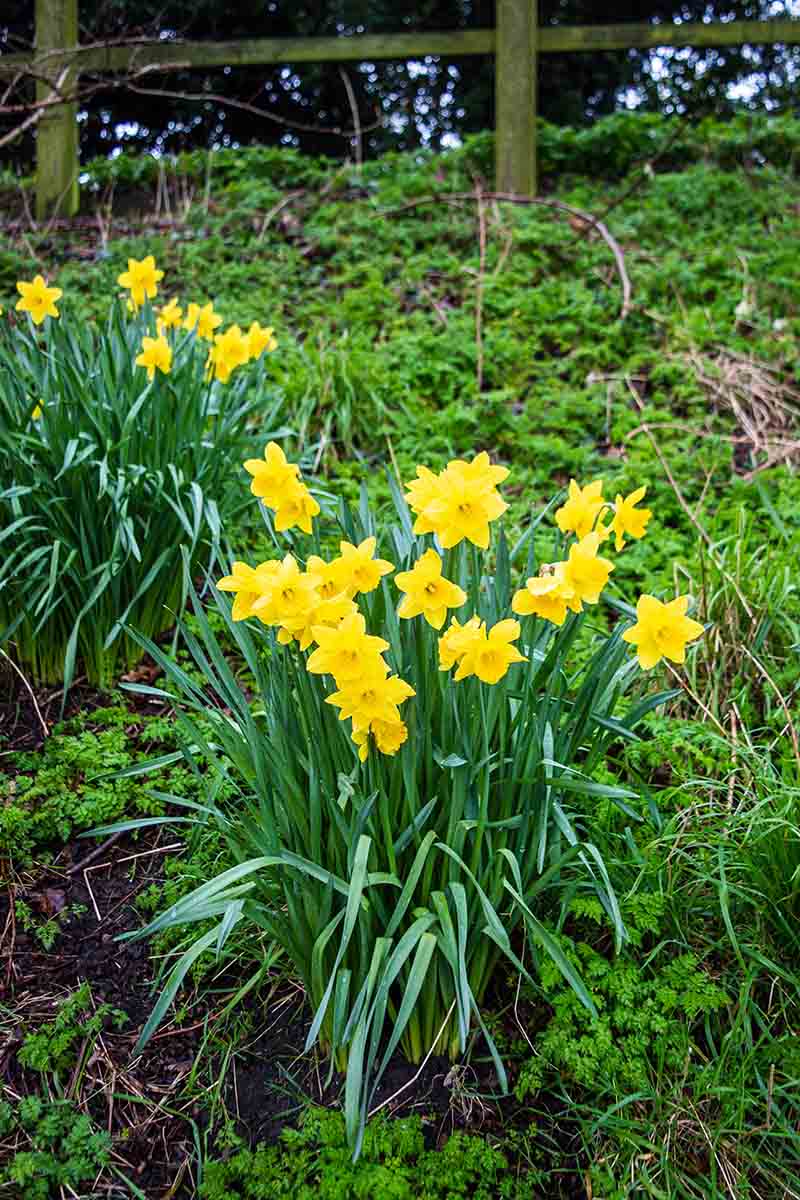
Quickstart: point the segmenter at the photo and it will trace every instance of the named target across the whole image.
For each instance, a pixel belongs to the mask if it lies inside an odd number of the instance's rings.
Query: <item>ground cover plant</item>
[[[441,1054],[405,1071],[396,1056],[374,1098],[360,1162],[350,1169],[338,1074],[328,1087],[324,1060],[302,1052],[312,1019],[264,929],[254,954],[248,925],[238,922],[216,960],[212,949],[195,961],[133,1070],[130,1055],[172,970],[192,943],[219,922],[161,929],[150,941],[117,941],[237,862],[214,823],[121,835],[82,872],[65,874],[94,844],[60,841],[40,812],[24,853],[51,860],[48,868],[20,862],[10,837],[10,895],[32,913],[30,931],[5,903],[3,952],[13,964],[0,1024],[12,1108],[28,1093],[49,1101],[50,1077],[17,1065],[22,1038],[54,1022],[53,1006],[33,1001],[51,979],[74,990],[88,977],[96,1000],[128,1012],[126,1026],[103,1030],[71,1101],[112,1139],[112,1166],[96,1161],[103,1194],[132,1194],[113,1166],[147,1195],[196,1195],[201,1187],[246,1194],[249,1156],[261,1155],[267,1180],[288,1172],[296,1187],[317,1187],[320,1164],[358,1195],[391,1157],[411,1195],[436,1194],[449,1133],[462,1130],[484,1150],[501,1192],[568,1196],[789,1197],[797,1194],[799,1096],[796,908],[798,827],[798,444],[797,124],[790,119],[682,125],[622,113],[585,131],[546,130],[545,196],[570,204],[577,215],[477,198],[476,185],[491,172],[491,138],[482,135],[448,155],[390,156],[357,169],[274,150],[228,150],[160,164],[123,157],[87,169],[100,214],[86,225],[32,229],[19,220],[0,250],[0,303],[13,310],[17,281],[42,273],[86,322],[104,321],[127,260],[154,254],[178,297],[202,296],[243,329],[256,319],[273,324],[280,346],[268,363],[285,401],[283,450],[301,466],[327,524],[319,557],[336,556],[334,496],[358,512],[364,482],[379,533],[395,521],[391,482],[482,449],[512,472],[499,488],[510,507],[503,520],[511,549],[536,520],[538,546],[573,477],[625,497],[646,481],[651,533],[611,557],[615,593],[694,596],[693,615],[707,627],[684,665],[654,667],[653,689],[680,692],[640,728],[640,740],[611,741],[594,780],[636,794],[627,813],[605,795],[573,797],[605,867],[629,939],[616,951],[614,922],[578,872],[574,895],[544,888],[535,913],[584,982],[598,1020],[545,956],[537,973],[518,933],[512,940],[532,978],[501,966],[484,998],[483,1017],[509,1078],[506,1099],[480,1037],[457,1065]],[[129,719],[93,726],[91,704],[38,760],[42,729],[23,683],[12,671],[0,703],[0,772],[20,840],[38,808],[18,803],[16,745],[25,746],[22,777],[65,831],[164,811],[163,792],[199,803],[215,771],[197,756],[172,780],[118,773],[175,750],[167,698],[138,697]],[[252,500],[223,529],[248,563],[264,558],[264,524]],[[204,610],[239,690],[253,675],[216,603]],[[580,214],[601,216],[623,255],[633,293],[623,321],[621,281],[608,244]],[[421,1116],[426,1155],[379,1123],[385,1113]],[[17,1116],[0,1158],[31,1147]],[[145,662],[139,680],[175,695],[156,664]],[[184,651],[180,663],[210,704],[204,673]],[[64,920],[41,907],[52,885],[65,893]],[[58,717],[55,689],[36,696],[47,727]],[[213,798],[223,816],[241,789],[228,783]],[[329,1106],[330,1124],[301,1120],[308,1104]],[[59,928],[48,950],[36,933],[50,921]],[[265,631],[255,643],[258,671],[266,670]],[[200,619],[188,618],[199,647],[209,640]],[[295,1152],[279,1130],[306,1129]],[[575,642],[575,670],[585,671],[588,647]],[[258,454],[270,429],[251,430]],[[393,544],[381,542],[380,556],[396,562]],[[266,720],[252,691],[254,725]]]

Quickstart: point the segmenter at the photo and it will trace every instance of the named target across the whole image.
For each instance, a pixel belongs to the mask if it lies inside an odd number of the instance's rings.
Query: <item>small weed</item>
[[[86,911],[86,906],[79,904],[66,905],[58,914],[40,921],[26,902],[18,899],[15,903],[15,915],[23,930],[28,933],[32,934],[47,953],[51,951],[58,937],[62,923],[67,921],[73,916],[78,916]]]
[[[75,1067],[80,1054],[85,1060],[98,1035],[109,1025],[119,1030],[128,1019],[124,1012],[108,1004],[93,1006],[89,985],[85,983],[59,1004],[54,1020],[44,1024],[35,1031],[26,1034],[18,1054],[20,1064],[39,1073],[62,1073]]]
[[[106,778],[130,766],[144,754],[169,751],[175,748],[174,731],[163,719],[143,719],[121,704],[84,713],[56,727],[40,751],[14,755],[14,774],[0,773],[0,853],[21,862],[28,861],[34,851],[54,842],[65,841],[78,832],[131,814],[152,815],[163,812],[163,803],[151,796],[136,777]],[[161,772],[155,787],[179,796],[189,795],[196,783],[184,767],[175,766]]]
[[[0,1143],[4,1143],[4,1163],[0,1165],[0,1193],[18,1200],[48,1200],[56,1196],[89,1194],[84,1185],[89,1185],[110,1162],[111,1140],[107,1133],[94,1127],[89,1117],[66,1101],[48,1101],[36,1096],[28,1096],[15,1105],[0,1101]]]

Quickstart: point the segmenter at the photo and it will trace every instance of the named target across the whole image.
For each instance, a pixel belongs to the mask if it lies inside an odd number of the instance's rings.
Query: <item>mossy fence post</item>
[[[77,107],[74,102],[53,105],[43,110],[36,129],[36,218],[43,221],[53,215],[72,216],[77,212],[79,200],[78,185],[78,144]],[[77,75],[70,68],[69,52],[78,46],[78,0],[35,0],[35,30],[37,69],[36,100],[41,103],[52,97],[54,90],[63,95],[69,95],[74,89]],[[61,57],[62,52],[67,52],[68,58]]]
[[[537,17],[537,0],[496,0],[495,82],[495,186],[498,191],[534,196],[537,189],[536,134],[538,22]]]

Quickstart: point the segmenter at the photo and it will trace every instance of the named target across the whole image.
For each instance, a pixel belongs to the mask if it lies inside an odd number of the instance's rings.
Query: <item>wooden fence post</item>
[[[536,100],[538,16],[536,0],[496,0],[495,111],[495,182],[497,190],[529,195],[535,194],[537,186],[536,153]]]
[[[57,213],[63,216],[73,216],[79,206],[77,104],[65,103],[46,109],[36,126],[36,215],[38,220],[44,220]],[[57,84],[61,92],[68,93],[74,89],[77,76],[73,71],[65,71],[70,59],[60,59],[56,52],[73,48],[78,45],[78,0],[35,0],[35,31],[37,74],[48,77],[36,82],[36,101],[42,101],[52,94],[52,86]]]

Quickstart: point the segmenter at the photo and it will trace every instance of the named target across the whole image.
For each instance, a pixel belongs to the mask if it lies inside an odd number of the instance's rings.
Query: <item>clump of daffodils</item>
[[[340,718],[352,720],[352,734],[362,760],[366,759],[370,732],[383,753],[394,754],[407,739],[407,729],[400,715],[400,706],[415,690],[391,672],[383,656],[390,643],[367,632],[365,619],[355,600],[375,590],[384,576],[394,571],[394,564],[375,556],[376,538],[370,537],[356,545],[340,540],[338,556],[328,561],[311,554],[303,570],[291,554],[252,566],[236,561],[230,574],[219,581],[219,589],[236,594],[232,614],[235,621],[253,617],[278,630],[278,641],[285,645],[295,642],[301,652],[314,647],[306,663],[309,673],[331,676],[337,689],[326,701],[340,709]],[[278,444],[270,441],[261,460],[249,460],[243,465],[252,477],[251,490],[273,512],[276,531],[298,528],[310,534],[312,519],[321,510],[301,478],[298,465],[289,463]]]
[[[284,401],[271,382],[267,356],[278,347],[272,328],[257,321],[229,326],[208,298],[187,303],[170,285],[155,257],[151,254],[119,263],[107,321],[85,323],[52,277],[44,273],[18,280],[12,311],[0,315],[0,521],[16,533],[0,561],[0,627],[13,637],[15,654],[37,684],[64,682],[66,695],[79,661],[92,685],[105,687],[141,659],[138,637],[158,636],[185,604],[181,562],[194,573],[217,571],[220,527],[239,504],[222,479],[244,455],[255,415],[268,427],[277,422]],[[319,509],[304,493],[283,499],[282,515]],[[52,550],[59,551],[56,574]]]
[[[637,662],[648,671],[664,658],[679,663],[702,628],[688,616],[688,598],[640,597],[635,616],[620,599],[597,611],[614,578],[615,555],[644,534],[652,516],[642,505],[644,489],[606,501],[601,481],[572,485],[551,529],[551,561],[511,583],[517,554],[496,526],[508,506],[500,490],[509,473],[483,453],[433,470],[421,465],[406,486],[408,507],[398,487],[391,486],[397,518],[382,540],[365,496],[355,513],[342,504],[325,515],[299,467],[272,441],[244,466],[272,533],[285,529],[291,552],[256,563],[236,562],[218,587],[234,597],[231,611],[222,599],[222,618],[270,628],[266,657],[249,630],[235,630],[250,675],[247,692],[213,665],[225,660],[208,621],[189,651],[227,715],[217,714],[207,736],[194,719],[197,691],[182,671],[172,674],[189,712],[188,737],[204,739],[211,770],[241,776],[257,804],[237,828],[237,881],[223,910],[227,874],[215,881],[221,938],[241,911],[239,881],[250,875],[258,909],[305,985],[314,1014],[307,1046],[319,1043],[344,1075],[348,1135],[355,1152],[383,1072],[395,1045],[416,1065],[434,1050],[459,1058],[480,1026],[505,1088],[503,1066],[479,1009],[493,973],[504,958],[525,975],[514,932],[526,932],[537,954],[547,953],[588,1008],[592,997],[538,916],[544,881],[568,904],[578,869],[613,920],[618,945],[626,932],[597,847],[582,840],[594,811],[580,797],[636,798],[634,793],[592,778],[621,732],[633,730],[651,703],[626,705],[625,694],[636,685]],[[177,925],[207,905],[208,883],[160,919]],[[581,660],[573,667],[570,651],[579,634]]]
[[[155,336],[144,335],[136,364],[146,370],[150,382],[154,379],[156,371],[168,376],[172,368],[174,346],[178,338],[188,332],[193,333],[197,341],[209,343],[205,365],[208,379],[228,383],[234,370],[275,350],[278,344],[271,326],[263,327],[255,320],[245,333],[236,323],[222,330],[223,316],[214,310],[213,300],[204,303],[188,302],[185,312],[177,297],[173,297],[155,310]],[[118,276],[118,284],[127,291],[127,310],[136,315],[147,301],[153,302],[158,294],[158,286],[165,272],[157,267],[153,255],[140,260],[129,259],[127,269]],[[38,287],[41,276],[33,284],[17,285],[26,288]],[[52,289],[55,300],[62,294],[58,289]],[[50,315],[59,315],[47,308]]]
[[[245,333],[236,323],[218,332],[223,323],[223,317],[214,310],[213,302],[190,302],[185,311],[175,296],[154,310],[155,329],[143,334],[139,352],[134,358],[135,365],[146,371],[150,383],[158,374],[169,375],[173,368],[177,338],[189,332],[194,333],[196,341],[210,343],[205,363],[207,379],[227,383],[235,370],[274,351],[278,344],[273,328],[253,321]],[[125,290],[127,311],[137,317],[147,303],[155,301],[165,272],[157,266],[153,254],[139,260],[128,258],[127,269],[119,274],[116,282]],[[60,314],[57,304],[63,294],[60,288],[48,285],[42,274],[31,280],[19,280],[16,285],[20,297],[14,306],[17,312],[28,314],[35,326],[41,326],[47,318],[58,319]],[[313,501],[307,504],[303,526],[319,511]],[[288,518],[291,507],[287,498],[282,516]],[[39,419],[42,410],[37,407],[32,419]],[[294,499],[310,500],[306,495]]]
[[[393,589],[400,595],[395,614],[401,622],[418,619],[439,632],[451,620],[437,641],[438,666],[458,683],[471,677],[493,687],[518,665],[530,661],[518,646],[524,631],[516,617],[540,619],[560,628],[571,615],[598,604],[615,566],[602,551],[611,538],[618,553],[628,538],[643,538],[652,513],[640,507],[645,487],[606,502],[601,479],[582,487],[571,480],[566,501],[555,513],[556,524],[566,540],[564,558],[545,566],[511,597],[512,615],[489,623],[479,614],[466,612],[469,597],[463,585],[445,574],[445,557],[465,542],[487,550],[491,526],[508,508],[497,489],[509,473],[482,452],[470,461],[453,460],[438,474],[421,465],[406,487],[416,535],[434,535],[436,545],[425,548],[407,570],[396,572],[394,563],[377,556],[374,535],[356,544],[340,540],[338,555],[327,560],[311,553],[303,566],[292,553],[251,566],[239,561],[217,586],[234,594],[233,620],[253,618],[277,630],[278,642],[307,653],[306,671],[332,679],[334,688],[325,701],[339,709],[340,720],[350,720],[359,758],[365,762],[372,743],[381,754],[394,755],[406,742],[409,730],[400,708],[416,695],[414,688],[389,667],[390,642],[369,629],[358,599],[375,591],[386,577],[394,575]],[[321,508],[302,479],[298,464],[289,462],[279,444],[270,441],[262,458],[245,461],[252,493],[272,512],[276,531],[299,530],[308,535]],[[702,626],[687,616],[688,596],[665,603],[646,594],[638,600],[637,621],[622,636],[635,647],[641,668],[649,670],[664,658],[683,663],[686,645],[701,635]],[[241,354],[242,332],[236,327],[230,341]],[[223,347],[225,335],[216,335],[215,346]]]

